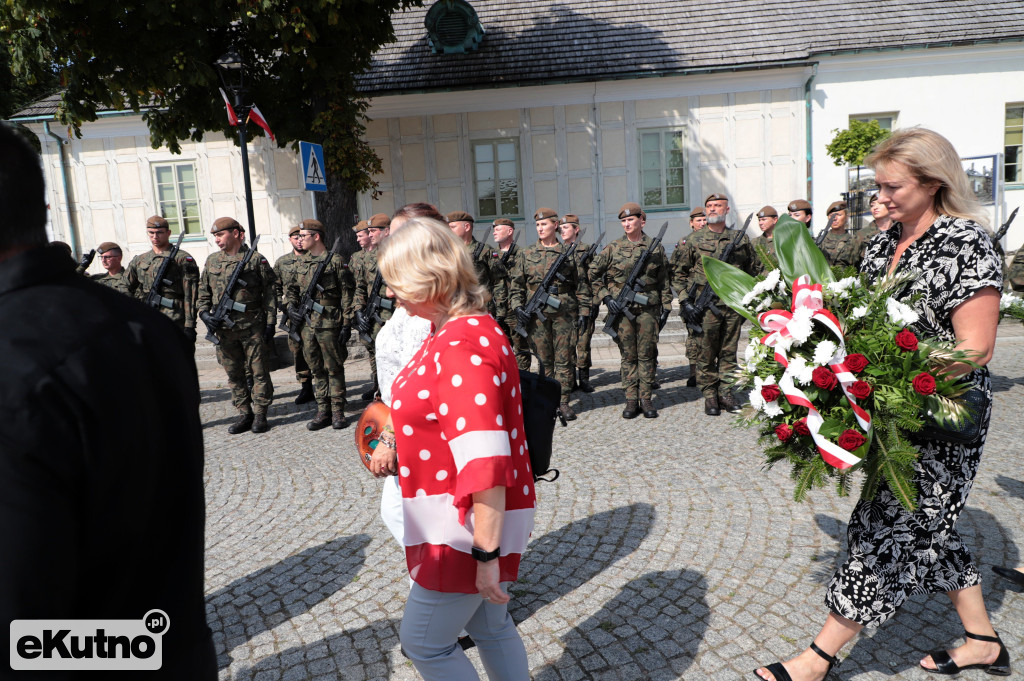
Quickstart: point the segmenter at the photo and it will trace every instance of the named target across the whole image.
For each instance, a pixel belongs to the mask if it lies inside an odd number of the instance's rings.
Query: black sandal
[[[809,645],[810,649],[829,663],[829,666],[823,678],[827,679],[833,670],[838,668],[840,661],[834,656],[829,655],[813,642]],[[769,665],[764,668],[775,677],[776,681],[792,681],[792,678],[781,662],[777,662]],[[757,669],[753,672],[757,678],[763,681],[763,677],[757,674]]]
[[[928,672],[946,675],[954,675],[964,670],[975,669],[981,669],[990,675],[1007,676],[1011,675],[1011,665],[1008,651],[998,635],[994,637],[974,634],[965,631],[965,637],[986,642],[996,643],[1000,644],[1000,651],[995,661],[990,664],[980,663],[961,667],[956,664],[946,650],[933,651],[929,653],[936,665],[934,670],[921,665],[921,668]]]

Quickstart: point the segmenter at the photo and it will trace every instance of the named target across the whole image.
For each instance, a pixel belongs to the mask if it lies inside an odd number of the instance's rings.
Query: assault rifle
[[[602,231],[598,236],[596,242],[587,249],[581,257],[579,261],[580,267],[586,268],[592,260],[600,248],[606,234]]]
[[[691,286],[686,299],[683,303],[681,313],[688,329],[695,335],[703,335],[703,329],[701,321],[706,311],[710,311],[716,318],[722,318],[722,313],[714,303],[715,294],[709,283],[705,284],[699,295],[696,292],[698,285],[695,281]],[[728,263],[733,253],[742,240],[753,217],[752,212],[746,220],[742,229],[738,230],[736,237],[731,241],[718,259],[723,262]]]
[[[310,317],[313,312],[323,313],[324,306],[314,300],[314,295],[318,292],[323,292],[323,288],[319,283],[325,269],[333,257],[340,252],[342,238],[336,238],[333,246],[323,261],[319,263],[302,298],[298,307],[293,312],[298,322],[293,322],[289,313],[282,316],[282,321],[279,328],[287,332],[290,338],[296,342],[302,342],[301,331],[303,324],[311,321]]]
[[[1007,233],[1011,225],[1014,220],[1019,209],[1017,206],[1012,212],[1007,220],[993,236],[993,242],[998,245],[1001,240]]]
[[[668,222],[666,221],[662,226],[657,237],[654,238],[649,246],[640,256],[631,270],[622,289],[609,307],[603,331],[614,339],[618,337],[615,327],[623,315],[631,321],[637,317],[628,309],[630,304],[635,303],[646,306],[649,302],[649,296],[639,292],[643,287],[643,283],[640,278],[653,252],[660,244],[667,230]]]
[[[574,242],[567,248],[563,250],[544,276],[534,293],[521,312],[517,311],[517,325],[514,331],[523,338],[529,338],[524,322],[535,318],[542,322],[547,320],[541,309],[546,305],[554,309],[559,309],[561,302],[554,294],[556,288],[555,281],[564,281],[565,277],[559,271],[565,262],[572,257],[576,249],[578,242]]]
[[[170,286],[173,283],[165,277],[168,267],[178,254],[181,242],[185,233],[183,228],[176,242],[160,266],[150,290],[145,297],[144,302],[151,307],[158,308],[162,306],[172,310],[174,306],[174,301],[164,297],[160,294],[160,287],[164,285]]]
[[[383,283],[382,274],[378,271],[372,284],[365,307],[355,311],[355,324],[361,339],[366,343],[373,343],[372,331],[374,323],[383,324],[385,320],[380,316],[380,309],[393,309],[393,302],[386,297],[380,295],[380,288]]]
[[[826,236],[830,231],[838,213],[838,210],[829,216],[826,226],[817,236],[814,240],[815,245],[820,249]]]
[[[202,318],[209,330],[205,338],[215,345],[219,345],[220,341],[216,336],[214,332],[222,327],[233,328],[236,323],[228,317],[231,311],[245,312],[247,306],[243,303],[236,302],[233,298],[237,286],[246,286],[246,282],[241,277],[242,272],[249,262],[255,252],[260,237],[258,234],[253,240],[252,245],[235,268],[228,281],[223,294],[211,313]]]
[[[521,230],[515,230],[514,233],[513,238],[508,250],[500,257],[500,264],[507,270],[509,262],[516,252],[518,250],[517,243],[521,234]]]

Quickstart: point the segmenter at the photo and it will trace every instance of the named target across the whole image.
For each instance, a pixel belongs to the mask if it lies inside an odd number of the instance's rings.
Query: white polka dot
[[[447,437],[444,432],[441,432],[441,439],[446,441],[447,439]]]
[[[410,470],[407,466],[402,466],[400,469],[400,473],[402,477],[408,477],[410,474]]]
[[[459,417],[456,423],[456,426],[457,430],[461,431],[465,428],[466,422],[465,418],[463,417]]]
[[[480,345],[484,347],[488,347],[490,342],[485,336],[480,336],[479,341]]]
[[[458,374],[454,374],[451,379],[451,382],[454,387],[459,387],[462,383],[462,377]]]
[[[403,380],[399,385],[399,389],[404,388],[405,384],[406,386],[407,381]]]
[[[516,469],[515,468],[513,472],[514,474],[514,479],[517,479],[518,475],[518,470]]]
[[[502,348],[503,353],[507,356],[509,355],[509,351],[507,347],[503,345]]]
[[[514,397],[515,397],[516,393],[516,389],[514,386],[511,391],[511,396]]]
[[[410,368],[413,366],[414,360],[410,360],[410,361],[406,366],[406,368]]]
[[[449,473],[445,470],[441,470],[437,472],[435,477],[438,481],[442,481],[446,479]]]
[[[529,487],[528,485],[524,485],[523,492],[524,495],[528,496],[529,494]]]
[[[431,454],[429,450],[424,449],[419,452],[420,459],[425,461],[430,459]]]
[[[500,336],[504,335],[503,334],[503,331],[497,326],[495,326],[494,329],[495,333]]]
[[[417,374],[421,376],[425,374],[426,368],[425,366],[421,365],[417,370]]]
[[[428,398],[430,394],[428,390],[420,390],[417,395],[419,399],[424,400]]]
[[[519,452],[520,455],[523,455],[525,450],[524,446],[522,445],[520,445]]]
[[[479,325],[479,321],[475,318],[468,318],[467,323],[473,326],[477,326]]]
[[[522,407],[520,404],[518,407],[518,412],[521,416],[522,412]]]
[[[403,426],[403,434],[407,436],[411,436],[414,433],[413,428],[409,425],[407,424]]]
[[[517,438],[518,432],[517,428],[514,428],[511,433],[511,436],[513,440]]]
[[[438,337],[439,337],[443,336],[446,332],[448,330],[442,330],[438,335],[437,333]]]
[[[427,414],[426,419],[428,421],[436,421],[438,416],[434,413],[431,413]]]
[[[477,405],[481,406],[485,404],[487,400],[486,396],[482,393],[478,393],[475,397],[474,400]]]
[[[503,424],[503,416],[499,413],[496,418],[496,422],[498,426],[502,426]]]
[[[434,356],[434,362],[436,363],[439,359],[440,352],[436,352]]]
[[[438,411],[439,411],[441,415],[447,415],[449,410],[448,406],[446,403],[443,403],[439,405],[439,407]]]
[[[439,363],[435,363],[435,367],[436,373],[438,376],[440,374],[442,369],[440,364]]]
[[[448,344],[451,346],[456,346],[461,342],[457,340],[456,341],[452,341]]]
[[[505,383],[507,379],[507,373],[503,371],[501,375],[501,383]]]
[[[392,404],[392,409],[396,410],[400,409],[402,404],[401,400],[394,400]]]
[[[498,376],[494,375],[492,379],[495,385],[496,386],[500,386],[501,382]]]
[[[479,356],[475,354],[471,356],[471,363],[474,365],[478,366],[482,364],[482,358]]]
[[[421,488],[422,489],[417,489],[415,493],[416,497],[423,497],[427,496],[425,490]]]

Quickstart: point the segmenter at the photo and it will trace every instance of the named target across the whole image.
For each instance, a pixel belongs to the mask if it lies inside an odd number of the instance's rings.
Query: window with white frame
[[[513,218],[522,216],[521,174],[519,146],[518,138],[474,140],[472,146],[477,218],[491,219],[500,217]]]
[[[894,112],[886,112],[888,113],[868,114],[850,116],[850,121],[858,121],[866,123],[874,119],[883,130],[892,131],[898,114]]]
[[[153,164],[153,171],[157,212],[167,220],[172,234],[177,235],[183,227],[186,235],[203,233],[200,217],[195,166],[193,162],[178,162],[180,163]]]
[[[640,169],[640,187],[643,206],[647,209],[657,208],[680,207],[687,204],[685,134],[682,129],[645,129],[639,131]]]
[[[1024,184],[1024,103],[1006,104],[1004,143],[1004,181],[1008,184]]]

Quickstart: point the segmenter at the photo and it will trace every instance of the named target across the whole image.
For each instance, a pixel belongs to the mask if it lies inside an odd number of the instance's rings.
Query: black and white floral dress
[[[965,505],[978,468],[991,414],[991,407],[983,416],[980,440],[968,446],[924,439],[914,441],[922,453],[915,465],[919,507],[915,514],[907,512],[888,489],[883,487],[873,501],[859,501],[854,510],[848,526],[848,557],[830,581],[825,600],[830,611],[864,625],[878,625],[890,618],[910,595],[964,589],[982,581],[970,554],[954,526]],[[912,329],[920,336],[956,341],[950,315],[953,309],[987,286],[1002,290],[1001,264],[988,235],[975,221],[941,215],[928,231],[907,248],[897,265],[897,272],[912,271],[918,275],[897,298],[906,301],[916,292],[922,295],[912,305],[921,317]],[[875,235],[868,244],[861,271],[874,276],[884,276],[891,263],[903,226],[896,222],[889,230]],[[992,395],[987,367],[971,372],[968,377]]]

